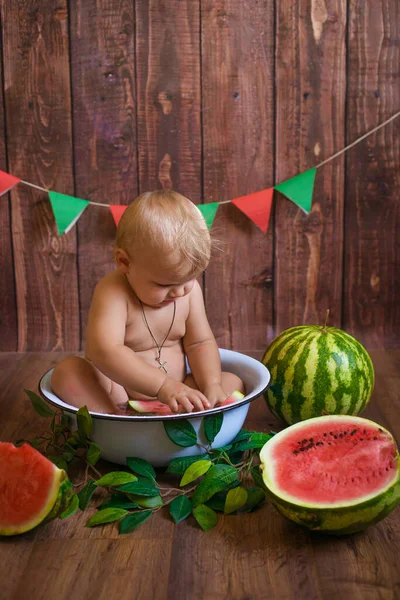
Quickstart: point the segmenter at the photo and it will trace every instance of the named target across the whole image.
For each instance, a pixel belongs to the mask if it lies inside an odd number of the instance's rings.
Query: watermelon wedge
[[[24,444],[20,447],[15,447],[12,443],[0,442],[0,535],[16,535],[30,530],[45,520],[50,520],[63,511],[72,495],[72,485],[68,479],[65,471],[60,469],[29,444]]]
[[[400,460],[395,441],[390,432],[372,421],[358,417],[345,415],[334,415],[314,418],[295,424],[280,432],[264,445],[260,453],[261,467],[267,496],[280,513],[289,519],[310,529],[338,535],[359,531],[387,516],[400,501]]]
[[[176,414],[177,413],[172,413],[171,409],[166,405],[157,400],[140,401],[138,400],[129,400],[128,403],[135,411],[141,414],[163,416]],[[244,394],[237,390],[235,390],[231,395],[226,398],[224,402],[217,406],[224,407],[234,403],[244,398]],[[184,412],[183,410],[179,412]]]

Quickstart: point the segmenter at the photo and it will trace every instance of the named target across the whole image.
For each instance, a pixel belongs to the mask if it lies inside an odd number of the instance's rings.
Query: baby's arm
[[[101,280],[95,290],[89,314],[86,344],[86,353],[89,359],[107,376],[124,387],[152,397],[158,397],[163,402],[169,405],[173,412],[177,412],[180,403],[188,413],[194,409],[201,410],[209,407],[207,400],[201,393],[167,376],[165,372],[148,364],[124,343],[128,309],[127,300],[123,291],[116,285],[106,280]]]
[[[189,297],[190,306],[188,318],[186,322],[186,332],[183,341],[184,348],[194,378],[198,387],[208,399],[212,406],[226,399],[226,395],[222,389],[221,374],[221,366],[220,357],[217,344],[211,329],[206,315],[202,293],[200,286],[196,280]]]

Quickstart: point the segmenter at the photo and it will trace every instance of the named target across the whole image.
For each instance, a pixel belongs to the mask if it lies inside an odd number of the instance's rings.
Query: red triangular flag
[[[112,213],[113,218],[116,225],[117,227],[123,214],[128,207],[129,206],[123,205],[110,205],[110,209]]]
[[[2,195],[7,192],[18,183],[21,181],[19,178],[15,177],[12,175],[3,171],[0,171],[0,195]]]
[[[234,199],[231,201],[265,233],[267,233],[271,209],[273,194],[273,187],[261,191]]]

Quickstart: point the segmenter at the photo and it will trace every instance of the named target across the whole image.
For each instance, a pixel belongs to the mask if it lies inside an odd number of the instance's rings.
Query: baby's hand
[[[204,391],[204,395],[206,396],[210,403],[211,407],[213,407],[224,402],[227,397],[227,395],[219,384],[213,384],[205,387]]]
[[[179,407],[182,406],[187,413],[194,411],[202,411],[211,407],[209,402],[204,394],[197,390],[193,389],[185,384],[168,377],[159,390],[157,396],[159,401],[169,406],[172,412],[175,413],[179,412]]]

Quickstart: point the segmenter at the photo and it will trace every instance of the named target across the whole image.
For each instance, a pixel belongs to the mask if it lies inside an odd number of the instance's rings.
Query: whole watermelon
[[[333,327],[304,325],[286,329],[268,347],[262,360],[263,364],[267,366],[271,374],[271,384],[265,395],[266,402],[273,413],[290,424],[327,414],[342,414],[357,415],[362,412],[369,400],[374,386],[374,368],[370,357],[365,348],[355,338],[341,330]]]

